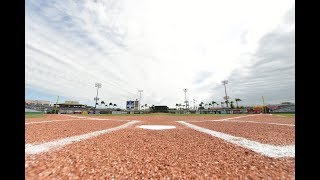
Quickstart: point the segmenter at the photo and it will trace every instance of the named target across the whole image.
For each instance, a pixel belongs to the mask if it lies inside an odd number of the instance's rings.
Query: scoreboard
[[[126,101],[126,109],[131,110],[135,109],[134,108],[134,101]]]

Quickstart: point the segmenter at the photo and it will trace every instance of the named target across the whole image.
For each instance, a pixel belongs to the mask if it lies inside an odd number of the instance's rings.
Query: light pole
[[[188,102],[186,96],[186,92],[189,90],[185,88],[185,89],[182,90],[185,92],[185,99],[186,109],[188,109],[188,105],[187,104]]]
[[[226,85],[227,83],[228,85],[228,80],[223,80],[225,81],[222,81],[223,86],[224,84],[225,90],[225,95],[226,95],[224,99],[227,101],[228,101],[229,97],[227,96]],[[226,103],[227,105],[228,108],[228,103]]]
[[[97,93],[95,99],[94,97],[95,103],[94,111],[95,109],[96,111],[96,105],[99,98],[98,97],[98,89],[101,88],[102,84],[100,83],[95,83],[95,87],[97,87]]]
[[[140,94],[139,102],[138,105],[139,103],[138,108],[140,110],[141,96],[141,92],[142,94],[143,90],[138,90],[138,91]]]

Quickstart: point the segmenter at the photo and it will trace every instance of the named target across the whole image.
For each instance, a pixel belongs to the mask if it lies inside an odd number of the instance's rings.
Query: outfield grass
[[[25,118],[37,118],[45,116],[44,115],[41,111],[40,113],[38,112],[25,112]]]

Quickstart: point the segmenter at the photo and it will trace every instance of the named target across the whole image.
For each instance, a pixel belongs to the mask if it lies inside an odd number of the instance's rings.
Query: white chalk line
[[[265,124],[278,125],[282,126],[280,125],[285,126],[291,126],[295,127],[295,124],[286,124],[278,123],[264,122],[250,121],[243,121],[234,120],[230,121],[224,121],[227,122],[241,122],[252,123]]]
[[[26,144],[25,147],[25,155],[33,155],[41,153],[60,148],[66,145],[91,138],[98,136],[115,131],[126,128],[135,123],[140,122],[138,121],[133,121],[129,122],[120,126],[103,130],[93,132],[85,134],[69,137],[52,141],[40,144],[35,144],[37,145],[31,144]]]
[[[255,114],[253,115],[241,116],[229,118],[222,119],[212,120],[196,121],[186,121],[189,122],[242,122],[251,123],[266,124],[278,125],[289,126],[293,126],[293,127],[296,125],[290,124],[274,123],[269,122],[265,122],[249,121],[241,121],[233,120],[231,119],[236,119],[244,117],[248,117],[253,116],[260,115],[262,114]]]
[[[87,117],[76,116],[68,115],[64,115],[66,116],[78,118],[84,119],[99,120],[105,120],[120,121],[134,121],[132,120],[126,120],[112,119],[99,118]]]
[[[282,117],[287,118],[293,118],[295,117],[290,117],[276,114],[271,114],[274,116]]]
[[[73,119],[61,120],[57,120],[41,121],[33,122],[25,123],[25,125],[32,124],[36,124],[47,123],[63,121],[81,121],[79,120],[87,121],[91,120],[104,121],[112,121],[110,120],[115,121],[123,121],[125,120],[121,120],[105,119],[93,119],[89,118],[87,119]],[[124,121],[128,121],[130,120],[126,120]]]
[[[132,120],[126,120],[110,119],[94,118],[81,117],[71,116],[70,117],[80,118],[82,120],[95,120],[110,121],[134,121]],[[76,121],[79,119],[67,119],[65,120],[57,120],[41,121],[33,122],[25,123],[25,125],[32,124],[47,123],[61,121]]]
[[[198,121],[200,120],[196,121],[186,121],[189,122],[201,122],[216,121],[222,121],[234,119],[246,117],[255,116],[261,115],[259,114],[252,114],[254,115],[250,115],[240,116],[227,118],[214,120],[206,120]]]
[[[56,120],[42,121],[31,122],[25,123],[25,125],[32,124],[48,123],[52,122],[67,121],[80,121],[77,119],[69,119],[65,120]]]
[[[238,123],[236,122],[243,123],[250,123],[265,124],[278,125],[282,126],[280,125],[285,126],[291,126],[295,127],[295,125],[293,124],[286,124],[278,123],[264,122],[250,121],[240,120],[242,121],[236,120],[213,120],[210,122],[233,122]],[[204,122],[202,121],[192,121],[195,122]],[[189,120],[188,122],[190,122]]]
[[[223,133],[211,130],[204,128],[182,121],[177,121],[180,123],[188,127],[197,131],[205,133],[210,135],[224,140],[230,143],[246,148],[263,155],[274,158],[289,157],[295,157],[295,145],[279,146],[264,144],[241,137],[238,137]]]

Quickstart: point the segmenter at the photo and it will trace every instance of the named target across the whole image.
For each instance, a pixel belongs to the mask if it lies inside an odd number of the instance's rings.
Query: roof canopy
[[[87,106],[83,104],[81,104],[77,101],[66,101],[63,103],[58,103],[57,105],[62,106],[60,105],[65,106]],[[55,105],[57,104],[53,104]]]

